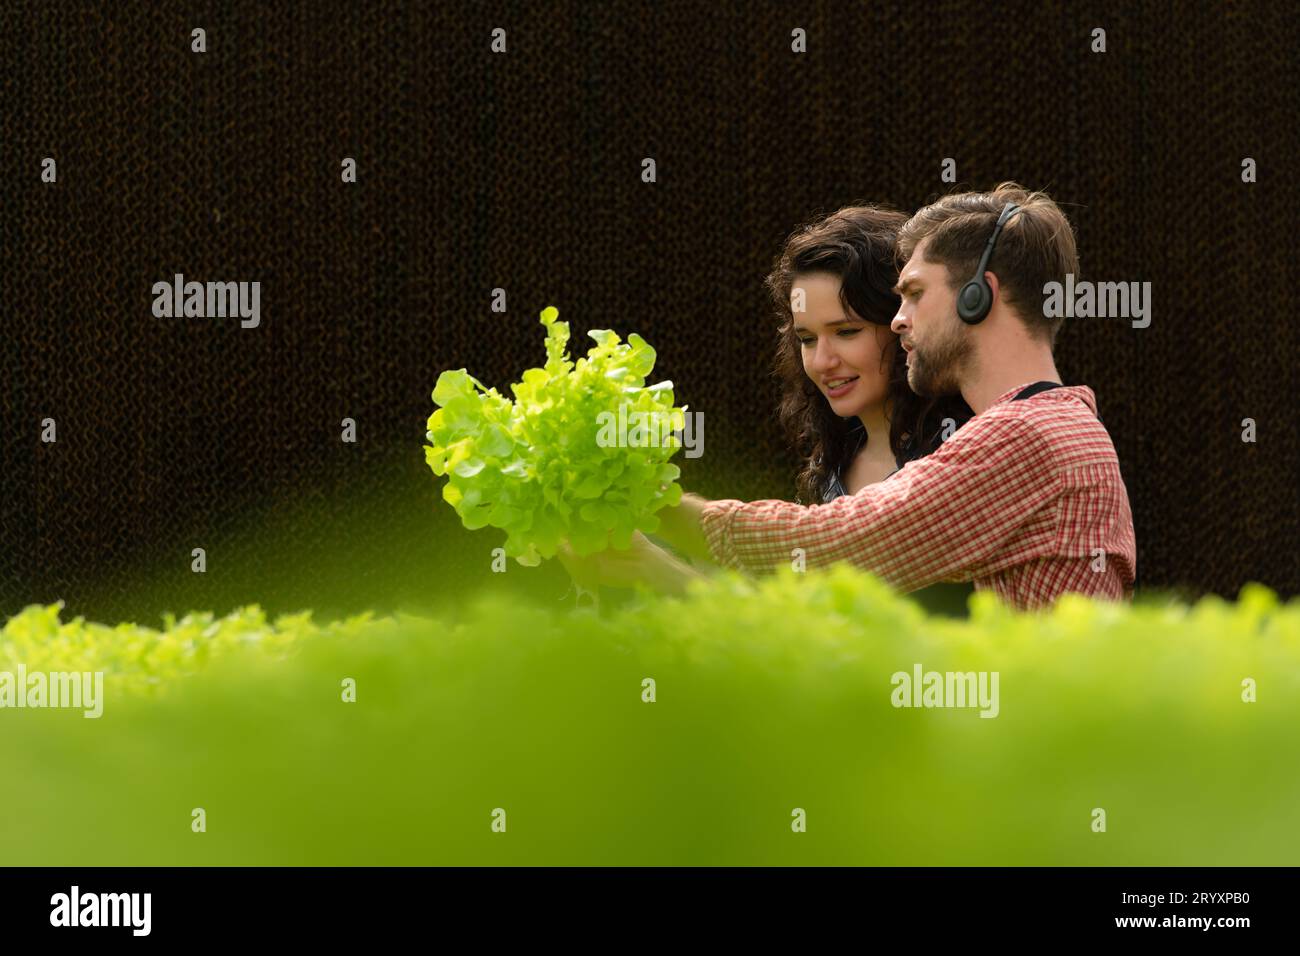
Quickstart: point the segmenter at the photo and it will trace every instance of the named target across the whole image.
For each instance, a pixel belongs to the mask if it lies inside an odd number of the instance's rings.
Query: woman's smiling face
[[[885,355],[897,337],[888,327],[867,322],[848,309],[840,298],[842,279],[832,273],[814,272],[795,276],[791,291],[792,310],[797,307],[802,291],[804,311],[793,311],[793,332],[798,339],[805,372],[827,398],[833,411],[843,417],[856,416],[872,404],[883,404],[888,394],[889,370]]]

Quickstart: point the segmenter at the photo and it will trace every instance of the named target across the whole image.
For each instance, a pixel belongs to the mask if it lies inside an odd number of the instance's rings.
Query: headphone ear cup
[[[972,324],[980,322],[987,314],[991,301],[991,291],[983,281],[977,280],[971,280],[963,286],[958,297],[958,315],[965,323]]]

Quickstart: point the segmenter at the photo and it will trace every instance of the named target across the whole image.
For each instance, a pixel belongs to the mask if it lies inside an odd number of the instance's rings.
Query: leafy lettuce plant
[[[680,502],[679,468],[669,460],[681,445],[674,432],[683,430],[685,407],[675,408],[671,381],[645,386],[655,361],[655,350],[634,332],[625,344],[611,329],[588,331],[597,344],[574,363],[568,357],[569,326],[558,320],[558,310],[549,306],[540,315],[546,330],[546,364],[523,372],[522,380],[509,386],[515,400],[484,386],[464,369],[441,372],[432,395],[437,408],[428,419],[426,460],[435,475],[449,478],[441,493],[470,530],[491,526],[506,531],[504,553],[529,567],[554,554],[563,539],[581,556],[610,547],[628,549],[635,531],[655,532],[660,523],[655,511]]]
[[[30,671],[102,671],[113,692],[151,694],[175,684],[177,680],[205,670],[211,664],[244,649],[268,661],[290,660],[304,643],[323,636],[357,637],[392,619],[378,618],[370,611],[327,624],[316,624],[311,611],[280,615],[271,621],[258,603],[241,607],[218,619],[209,611],[188,613],[179,620],[170,612],[163,614],[164,627],[160,630],[130,622],[108,625],[87,621],[81,615],[68,622],[60,619],[66,602],[60,600],[48,605],[31,604],[0,626],[0,673],[13,673],[20,664]]]

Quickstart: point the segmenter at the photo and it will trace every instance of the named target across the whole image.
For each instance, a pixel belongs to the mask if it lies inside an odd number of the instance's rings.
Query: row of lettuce
[[[1049,613],[1019,614],[978,593],[967,620],[931,617],[872,577],[843,566],[752,581],[730,573],[695,584],[684,599],[641,597],[614,608],[568,610],[490,590],[467,601],[454,619],[364,614],[322,625],[306,613],[269,619],[256,605],[227,614],[166,615],[161,628],[62,619],[61,605],[31,606],[7,620],[0,635],[0,671],[103,671],[106,704],[99,720],[48,710],[0,710],[0,759],[20,785],[0,790],[0,836],[11,863],[99,864],[708,863],[929,864],[1282,864],[1300,856],[1300,600],[1284,604],[1267,588],[1251,584],[1234,600],[1117,605],[1066,595]],[[997,708],[900,694],[901,677],[997,674]],[[207,829],[192,828],[201,807]]]

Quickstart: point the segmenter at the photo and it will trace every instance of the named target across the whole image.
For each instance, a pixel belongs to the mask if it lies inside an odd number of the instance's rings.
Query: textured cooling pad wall
[[[1291,229],[1296,208],[1296,21],[1286,9],[1248,4],[1209,14],[1190,2],[1115,12],[1070,3],[974,12],[952,5],[690,3],[416,4],[268,4],[238,1],[219,5],[7,2],[0,57],[11,69],[0,126],[6,213],[0,363],[0,606],[64,598],[69,604],[128,585],[140,565],[169,565],[186,576],[192,547],[207,547],[214,575],[248,513],[315,503],[320,515],[294,543],[303,556],[349,549],[344,514],[396,529],[442,506],[422,460],[423,429],[437,372],[462,366],[499,388],[539,361],[538,310],[553,303],[575,327],[638,331],[660,351],[657,375],[675,380],[680,401],[707,415],[706,452],[682,477],[687,489],[728,497],[792,497],[795,468],[775,425],[776,384],[767,373],[775,332],[760,283],[787,232],[808,216],[867,199],[914,209],[942,190],[941,161],[956,159],[959,184],[983,189],[1006,177],[1051,191],[1074,219],[1086,277],[1153,283],[1151,327],[1101,319],[1068,321],[1057,346],[1064,381],[1092,386],[1120,456],[1137,530],[1139,586],[1186,585],[1231,596],[1248,579],[1297,593],[1296,267]],[[154,318],[151,285],[179,272],[189,279],[262,282],[261,327],[243,330],[236,319]],[[385,558],[408,567],[424,558],[424,540],[407,534]],[[270,558],[251,548],[239,573],[270,581]],[[89,611],[107,619],[152,611],[100,603]],[[381,512],[365,488],[397,485]],[[358,443],[339,442],[342,418],[356,419]],[[807,30],[808,53],[790,52],[792,28]],[[357,159],[357,183],[340,182],[342,158]],[[508,312],[490,312],[491,290],[507,289]],[[44,157],[57,159],[58,183],[40,182]],[[1258,183],[1241,182],[1242,158],[1258,161]],[[58,443],[40,443],[40,422],[55,419]],[[494,27],[507,30],[507,53],[489,51]],[[1107,53],[1090,52],[1095,26],[1107,29]],[[193,28],[206,29],[207,53],[190,52]],[[643,158],[656,159],[658,182],[641,182]],[[1241,442],[1242,419],[1257,421],[1258,442]]]

